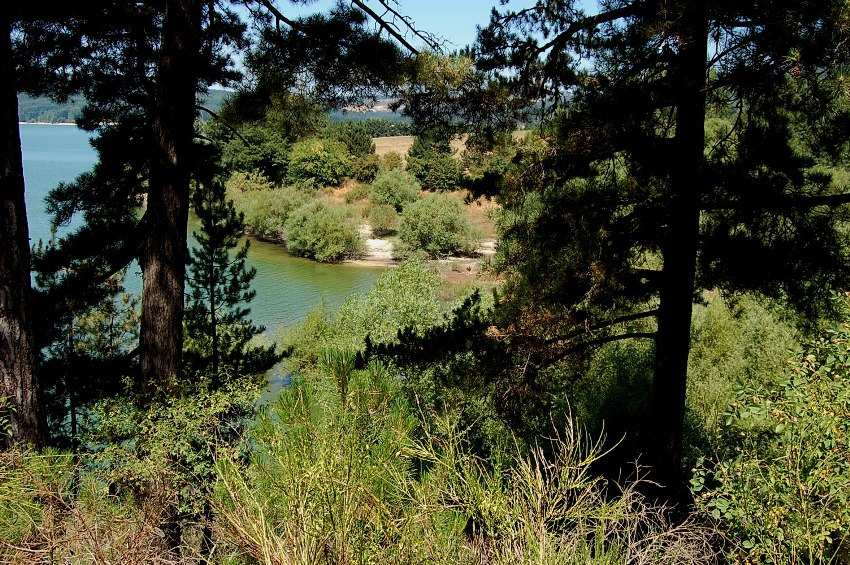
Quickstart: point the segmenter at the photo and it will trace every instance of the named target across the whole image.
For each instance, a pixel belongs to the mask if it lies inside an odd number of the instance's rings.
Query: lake
[[[338,309],[351,294],[368,292],[383,271],[383,268],[324,264],[288,255],[281,246],[252,239],[247,265],[258,270],[252,285],[257,294],[250,306],[253,321],[266,327],[269,334],[273,335],[275,329],[297,323],[322,299],[331,310]],[[89,142],[89,134],[72,126],[46,125],[20,125],[26,186],[26,199],[31,242],[50,239],[50,220],[45,210],[44,196],[60,182],[71,182],[80,173],[90,170],[97,157]],[[129,291],[140,292],[141,281],[137,265],[128,276],[127,287]]]

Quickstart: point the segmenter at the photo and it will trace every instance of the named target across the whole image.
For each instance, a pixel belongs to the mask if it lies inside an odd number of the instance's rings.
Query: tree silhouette
[[[680,482],[686,383],[692,304],[702,289],[713,288],[729,293],[753,291],[782,298],[812,317],[830,308],[830,290],[847,287],[849,261],[845,226],[849,196],[830,173],[845,157],[848,108],[844,100],[848,9],[842,2],[778,0],[757,5],[734,2],[618,0],[602,2],[598,14],[585,14],[578,3],[540,2],[527,9],[494,13],[490,25],[479,35],[477,67],[545,116],[545,138],[538,144],[529,141],[514,161],[513,171],[496,182],[507,212],[502,258],[516,275],[507,300],[522,313],[508,329],[515,339],[543,354],[543,363],[553,363],[618,339],[651,339],[656,346],[649,434],[651,459],[658,481],[673,486]]]

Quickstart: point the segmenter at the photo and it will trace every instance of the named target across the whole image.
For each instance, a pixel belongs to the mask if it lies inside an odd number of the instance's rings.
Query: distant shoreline
[[[46,125],[69,126],[76,126],[76,123],[66,122],[20,122],[19,120],[19,125]]]

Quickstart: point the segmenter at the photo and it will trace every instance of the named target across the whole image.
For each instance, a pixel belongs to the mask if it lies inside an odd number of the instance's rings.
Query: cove
[[[366,292],[371,288],[384,269],[380,267],[324,264],[288,255],[282,246],[252,239],[247,264],[258,270],[252,286],[257,295],[250,304],[252,321],[263,326],[272,338],[276,329],[297,323],[322,300],[331,311],[338,309],[349,296]],[[89,143],[89,134],[73,126],[21,124],[20,129],[23,153],[27,209],[31,244],[50,239],[50,220],[45,208],[44,198],[50,190],[62,182],[71,182],[81,173],[90,170],[96,161],[96,155]],[[139,293],[142,288],[137,266],[131,266],[126,285],[129,291]],[[197,230],[197,224],[190,219],[190,247],[192,229]]]

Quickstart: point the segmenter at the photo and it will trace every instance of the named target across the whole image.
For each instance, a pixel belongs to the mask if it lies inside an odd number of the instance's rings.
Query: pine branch
[[[817,196],[777,198],[770,201],[756,201],[752,200],[742,201],[725,201],[704,203],[699,208],[703,211],[726,210],[784,210],[814,208],[820,206],[827,206],[834,207],[850,203],[850,193],[841,193],[841,194]]]
[[[657,332],[631,332],[629,333],[619,334],[602,337],[594,340],[577,344],[564,350],[554,357],[546,361],[546,364],[550,365],[558,361],[571,354],[581,350],[593,347],[597,347],[605,344],[628,339],[649,339],[653,340],[657,339]]]
[[[565,341],[582,335],[591,333],[600,329],[608,328],[618,324],[647,318],[655,316],[659,313],[659,309],[653,309],[648,311],[626,315],[610,320],[603,321],[596,324],[586,326],[568,333],[545,340],[543,344],[548,345],[562,341]]]
[[[243,136],[232,126],[218,114],[214,112],[206,107],[202,105],[196,105],[196,109],[204,111],[208,113],[216,119],[223,125],[232,133],[236,136],[242,141],[245,146],[250,147],[251,143]]]

